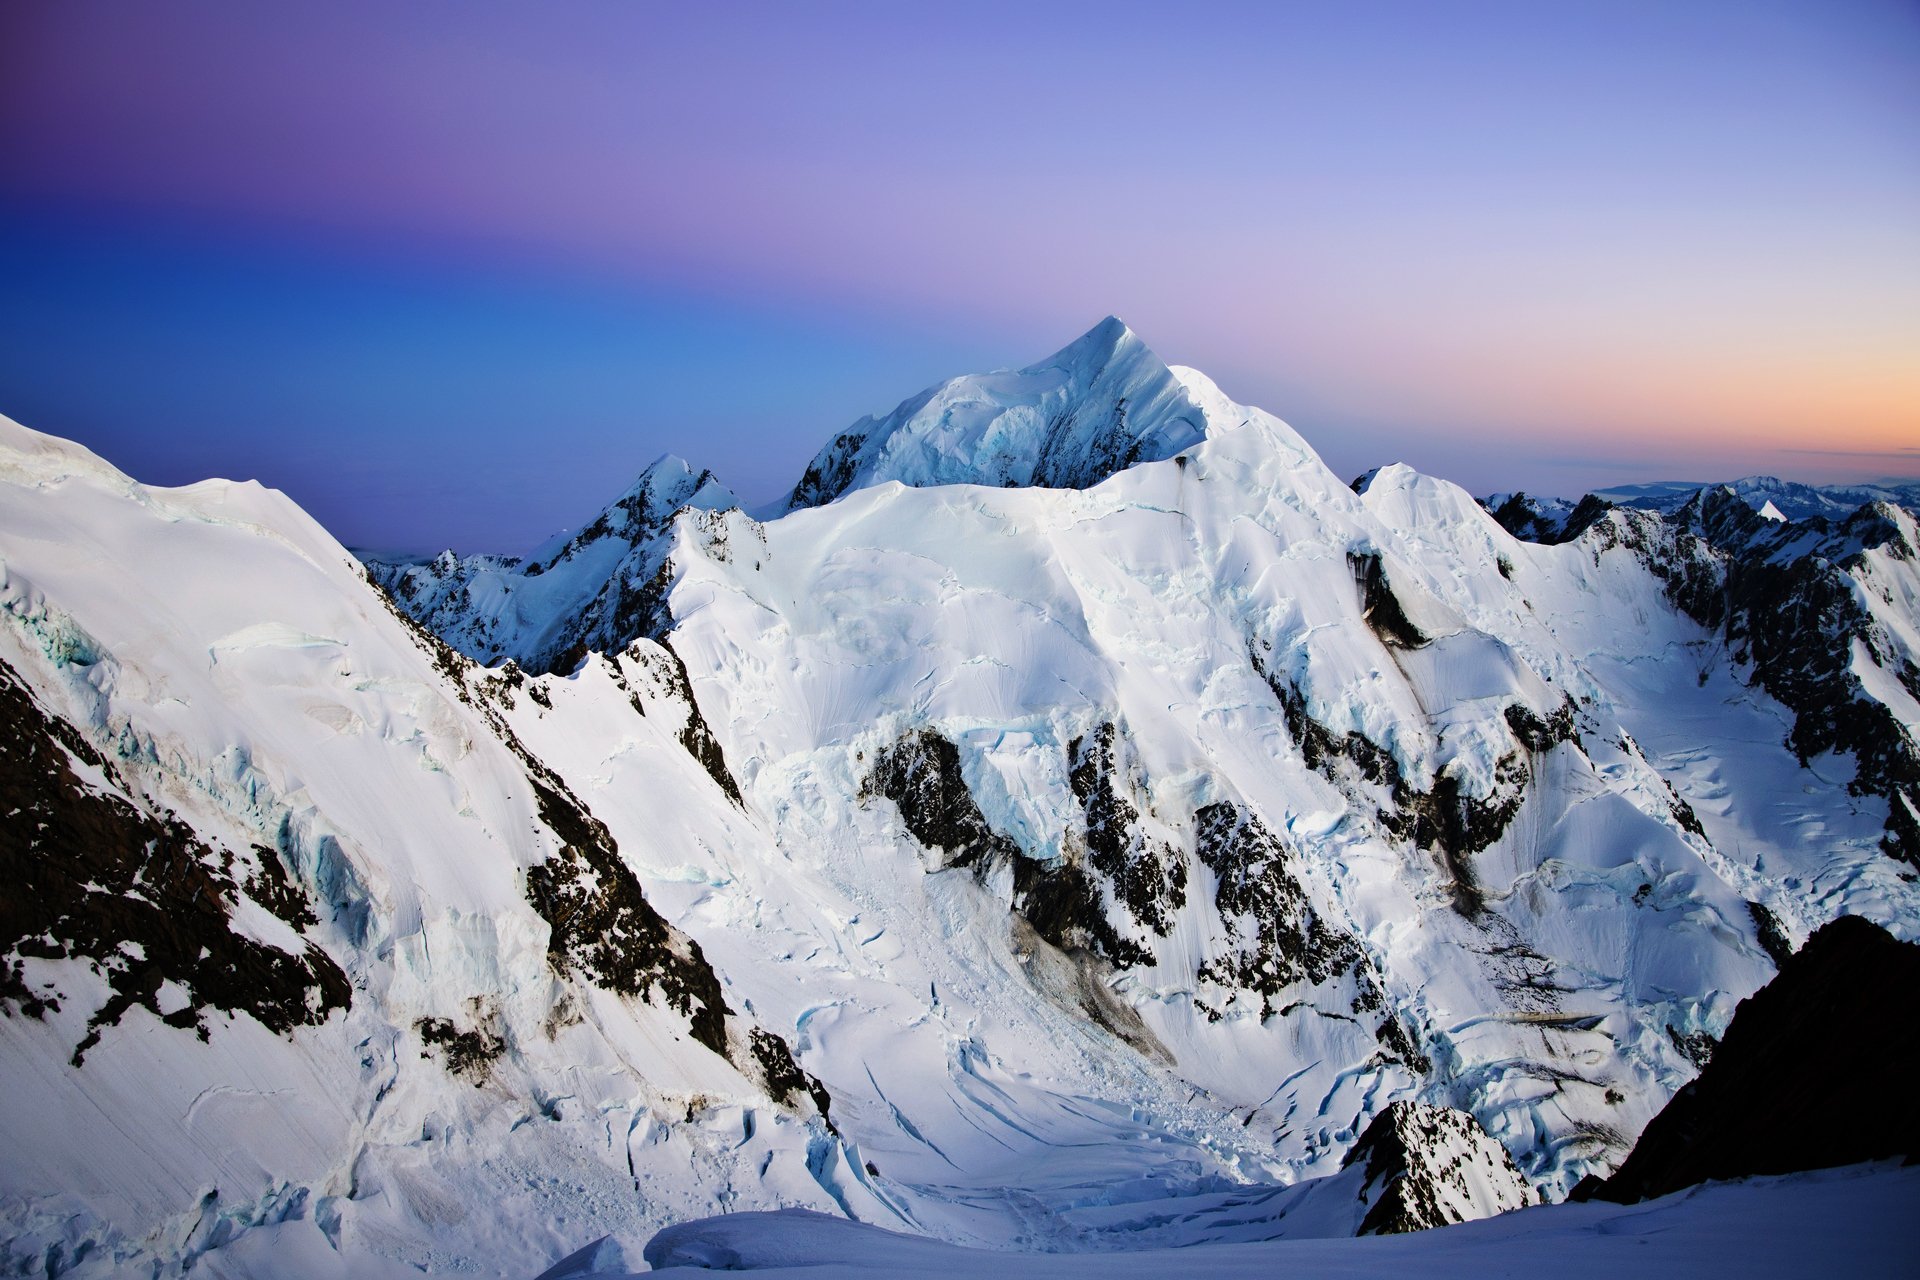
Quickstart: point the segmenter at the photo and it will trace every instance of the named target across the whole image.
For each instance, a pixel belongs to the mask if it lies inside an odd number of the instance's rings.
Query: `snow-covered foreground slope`
[[[1612,1168],[1792,943],[1840,912],[1920,930],[1912,868],[1884,852],[1917,722],[1904,698],[1919,638],[1910,520],[1793,598],[1852,600],[1845,662],[1737,650],[1697,601],[1736,578],[1707,535],[1647,513],[1602,512],[1585,536],[1555,547],[1515,541],[1461,489],[1395,466],[1346,486],[1292,430],[1106,324],[1041,366],[943,384],[864,435],[834,500],[756,521],[704,474],[666,459],[581,532],[523,562],[450,560],[378,570],[397,607],[297,508],[252,485],[145,490],[81,450],[7,424],[0,445],[0,537],[19,799],[5,851],[59,910],[6,914],[0,1053],[23,1087],[0,1101],[0,1137],[28,1155],[0,1173],[10,1263],[51,1272],[75,1257],[312,1274],[403,1265],[535,1271],[569,1247],[718,1211],[796,1205],[967,1244],[1051,1250],[1358,1229],[1391,1179],[1346,1157],[1381,1116],[1460,1115],[1391,1129],[1471,1176],[1422,1182],[1436,1222],[1563,1194],[1583,1173]],[[270,1001],[214,977],[228,960],[272,977]],[[120,853],[97,866],[73,853],[104,823]]]
[[[1343,1240],[1308,1239],[1256,1244],[1213,1244],[1175,1250],[1155,1249],[1119,1254],[1012,1257],[905,1237],[807,1214],[745,1215],[690,1224],[663,1232],[645,1251],[657,1274],[690,1277],[720,1270],[813,1280],[863,1280],[867,1277],[989,1277],[993,1280],[1112,1280],[1199,1274],[1226,1279],[1295,1276],[1376,1280],[1411,1275],[1466,1280],[1490,1276],[1542,1276],[1614,1280],[1623,1275],[1676,1278],[1718,1275],[1796,1280],[1815,1275],[1895,1277],[1910,1274],[1920,1232],[1912,1207],[1920,1196],[1920,1169],[1867,1166],[1852,1169],[1705,1186],[1641,1205],[1560,1204],[1414,1235]],[[627,1269],[611,1249],[550,1271],[551,1280],[619,1276]]]

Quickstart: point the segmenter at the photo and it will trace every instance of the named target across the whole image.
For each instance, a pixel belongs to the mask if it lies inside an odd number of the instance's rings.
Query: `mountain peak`
[[[1209,417],[1186,384],[1117,317],[1109,316],[1044,360],[1025,367],[953,378],[905,401],[884,418],[863,418],[822,449],[787,499],[785,510],[822,505],[851,490],[894,481],[913,487],[961,484],[1019,487],[1085,488],[1139,462],[1164,459],[1207,438]]]
[[[1144,342],[1117,316],[1108,315],[1076,339],[1043,361],[1027,367],[1025,372],[1056,368],[1099,367],[1134,348],[1147,352]]]

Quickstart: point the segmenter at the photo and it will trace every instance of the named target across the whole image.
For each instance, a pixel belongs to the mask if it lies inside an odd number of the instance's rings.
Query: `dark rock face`
[[[1076,740],[1069,751],[1079,776],[1075,792],[1089,811],[1090,848],[1086,862],[1070,857],[1051,863],[1026,856],[1012,840],[990,828],[965,782],[956,746],[932,729],[909,733],[882,751],[863,787],[864,794],[884,796],[898,806],[907,829],[922,846],[941,855],[940,867],[968,867],[984,881],[995,866],[1010,863],[1013,873],[1013,909],[1040,938],[1067,953],[1089,953],[1122,968],[1148,961],[1147,949],[1121,932],[1110,918],[1100,883],[1089,864],[1094,858],[1128,876],[1128,884],[1150,913],[1162,901],[1146,872],[1130,873],[1129,853],[1135,843],[1137,811],[1115,788],[1109,771],[1114,767],[1112,726],[1089,747],[1086,739]],[[1184,865],[1179,872],[1184,902]]]
[[[749,1048],[768,1093],[776,1102],[789,1103],[797,1093],[804,1092],[813,1099],[820,1117],[831,1125],[830,1115],[831,1097],[823,1083],[799,1067],[788,1044],[778,1036],[755,1026],[749,1033]]]
[[[477,1085],[485,1082],[493,1062],[505,1052],[506,1043],[489,1028],[460,1028],[449,1019],[428,1017],[417,1020],[415,1027],[424,1047],[423,1055],[437,1054],[451,1073],[465,1077]]]
[[[868,794],[883,795],[898,807],[908,830],[923,847],[940,852],[943,866],[971,866],[1019,857],[1018,849],[1011,840],[989,828],[964,780],[957,748],[948,739],[928,729],[906,735],[880,752],[864,787]]]
[[[561,839],[562,847],[545,862],[527,870],[527,899],[550,925],[549,956],[558,973],[574,972],[601,988],[637,998],[657,989],[669,1005],[688,1018],[694,1038],[722,1057],[729,1057],[725,1021],[729,1012],[718,980],[695,941],[679,933],[649,904],[607,829],[554,776],[531,776],[543,821]]]
[[[645,656],[654,673],[665,685],[671,696],[686,707],[687,718],[678,735],[679,741],[737,807],[745,807],[737,784],[726,763],[723,751],[698,705],[684,661],[664,640],[658,651],[651,651]]]
[[[1379,1235],[1420,1231],[1524,1207],[1534,1202],[1533,1194],[1507,1152],[1465,1111],[1397,1101],[1378,1113],[1343,1162],[1343,1168],[1365,1166],[1361,1199],[1372,1201],[1356,1234]]]
[[[8,886],[0,898],[0,1012],[39,1018],[70,997],[49,985],[31,985],[27,959],[84,961],[108,983],[111,995],[92,1016],[71,1060],[78,1068],[109,1026],[138,1005],[168,1025],[209,1037],[209,1013],[246,1014],[276,1034],[321,1023],[351,1000],[351,987],[337,963],[310,941],[301,952],[285,952],[234,930],[231,911],[243,897],[254,899],[298,931],[318,923],[311,900],[289,877],[276,852],[257,846],[248,850],[250,870],[232,852],[213,850],[176,817],[146,812],[120,794],[82,782],[74,766],[90,766],[117,788],[115,768],[69,725],[41,707],[12,668],[0,662],[0,814],[0,873]]]
[[[1135,919],[1162,937],[1172,928],[1170,914],[1186,903],[1186,865],[1172,848],[1146,838],[1139,828],[1139,812],[1132,798],[1142,790],[1130,753],[1117,726],[1110,722],[1069,744],[1069,783],[1085,817],[1088,862],[1101,873]]]
[[[1575,1189],[1575,1199],[1598,1198],[1629,1204],[1709,1180],[1785,1173],[1920,1154],[1920,1095],[1914,1090],[1913,1065],[1920,1060],[1920,945],[1903,943],[1864,919],[1845,916],[1821,928],[1782,967],[1775,979],[1739,1005],[1731,1024],[1697,1080],[1682,1090],[1648,1126],[1625,1163],[1604,1183],[1590,1178]]]
[[[1295,855],[1252,811],[1226,801],[1203,806],[1195,815],[1197,857],[1216,875],[1215,906],[1231,940],[1230,948],[1203,963],[1197,976],[1230,988],[1259,993],[1265,1012],[1273,1011],[1273,997],[1300,983],[1315,986],[1349,974],[1358,990],[1350,1005],[1354,1018],[1375,1023],[1374,1032],[1387,1056],[1425,1074],[1432,1064],[1387,1004],[1375,973],[1357,939],[1329,926],[1315,911],[1291,866]]]
[[[1517,490],[1497,506],[1484,502],[1492,516],[1507,532],[1519,539],[1545,545],[1551,545],[1576,539],[1611,509],[1611,504],[1590,493],[1571,506],[1558,499],[1539,499]]]
[[[1196,811],[1197,855],[1217,875],[1216,907],[1237,945],[1235,951],[1209,960],[1200,971],[1200,977],[1270,996],[1297,982],[1320,983],[1358,968],[1365,958],[1354,939],[1331,929],[1313,912],[1303,888],[1290,869],[1291,854],[1251,811],[1222,801]]]
[[[1418,649],[1430,641],[1410,619],[1393,591],[1386,575],[1382,558],[1378,553],[1349,553],[1348,562],[1361,592],[1363,617],[1375,634],[1390,647]]]
[[[788,510],[795,510],[824,505],[839,497],[851,483],[858,469],[861,449],[867,441],[865,433],[841,433],[819,453],[803,474],[788,499]]]
[[[1756,932],[1756,939],[1778,967],[1787,964],[1793,953],[1793,948],[1778,917],[1768,908],[1760,903],[1749,902],[1748,907]]]

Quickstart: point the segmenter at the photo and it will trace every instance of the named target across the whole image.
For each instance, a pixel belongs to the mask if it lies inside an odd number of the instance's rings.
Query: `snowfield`
[[[1118,1248],[1204,1247],[1207,1267],[1526,1266],[1617,1268],[1653,1240],[1674,1268],[1724,1248],[1775,1275],[1800,1253],[1765,1249],[1727,1224],[1808,1223],[1774,1236],[1853,1247],[1784,1208],[1803,1193],[1879,1258],[1907,1172],[1713,1189],[1656,1206],[1549,1208],[1408,1241],[1230,1243],[1353,1233],[1384,1184],[1347,1157],[1394,1103],[1421,1105],[1412,1160],[1472,1169],[1438,1197],[1448,1221],[1560,1198],[1583,1174],[1611,1170],[1790,946],[1839,913],[1920,935],[1920,894],[1899,842],[1920,722],[1915,522],[1897,506],[1853,533],[1809,534],[1805,589],[1843,593],[1830,640],[1846,661],[1792,668],[1675,602],[1732,578],[1716,546],[1653,513],[1615,511],[1561,545],[1516,541],[1462,489],[1394,465],[1349,488],[1289,426],[1158,358],[1114,320],[1035,367],[949,382],[830,443],[782,514],[743,512],[711,476],[667,458],[576,534],[532,554],[363,566],[284,496],[248,483],[146,488],[80,448],[0,419],[0,692],[7,700],[0,848],[14,882],[0,940],[0,1257],[12,1274],[372,1275],[451,1271],[531,1275],[592,1240],[612,1268],[667,1226],[720,1213],[807,1209],[826,1218],[730,1218],[657,1237],[823,1274],[1006,1268],[1002,1249],[1045,1251],[1045,1275],[1194,1264]]]
[[[1705,1186],[1634,1206],[1587,1204],[1549,1206],[1419,1234],[1345,1240],[1315,1239],[1094,1255],[1026,1255],[1016,1258],[897,1235],[797,1211],[709,1220],[662,1232],[644,1251],[656,1274],[691,1276],[721,1270],[814,1280],[853,1280],[873,1276],[1067,1280],[1201,1274],[1228,1280],[1286,1275],[1362,1280],[1409,1275],[1476,1280],[1490,1276],[1548,1276],[1605,1280],[1625,1274],[1653,1277],[1720,1275],[1794,1280],[1811,1275],[1908,1276],[1920,1234],[1912,1208],[1920,1194],[1920,1171],[1867,1166],[1854,1169]],[[541,1280],[626,1275],[613,1250],[593,1250],[550,1271]]]

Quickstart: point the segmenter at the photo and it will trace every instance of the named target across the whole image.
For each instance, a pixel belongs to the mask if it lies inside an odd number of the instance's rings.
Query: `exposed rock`
[[[477,1084],[485,1082],[493,1062],[506,1051],[505,1041],[488,1028],[459,1028],[449,1019],[429,1017],[417,1020],[415,1028],[427,1050],[438,1054],[448,1070]]]
[[[1354,552],[1348,554],[1348,562],[1361,591],[1363,618],[1379,638],[1391,647],[1417,650],[1431,641],[1409,618],[1388,581],[1382,558],[1377,552]]]
[[[235,930],[232,914],[241,897],[253,897],[297,930],[318,923],[309,898],[290,881],[276,854],[260,846],[247,851],[256,864],[239,882],[235,855],[208,847],[179,817],[147,813],[125,796],[83,782],[74,767],[81,764],[111,779],[112,767],[73,727],[42,709],[12,667],[0,662],[0,814],[0,872],[8,887],[0,899],[0,1011],[41,1018],[71,996],[32,974],[30,960],[82,960],[105,980],[112,994],[92,1015],[71,1059],[77,1068],[105,1031],[138,1005],[166,1024],[208,1037],[207,1017],[211,1012],[244,1013],[277,1034],[320,1023],[351,1000],[350,983],[336,962],[311,941],[299,952],[285,951]]]
[[[909,832],[926,849],[940,852],[942,867],[963,867],[1018,857],[1018,849],[1011,840],[989,828],[964,779],[957,747],[936,731],[921,730],[905,736],[881,750],[863,787],[863,794],[884,796],[896,805]]]
[[[1171,927],[1171,913],[1185,905],[1187,872],[1185,864],[1170,846],[1147,837],[1139,827],[1139,811],[1132,800],[1142,789],[1130,747],[1116,725],[1109,722],[1069,744],[1069,783],[1086,819],[1085,835],[1089,864],[1104,876],[1113,892],[1137,921],[1164,937]]]
[[[726,1005],[719,982],[697,943],[672,927],[648,902],[605,826],[582,806],[556,777],[529,777],[537,794],[542,821],[561,839],[561,847],[545,862],[527,869],[527,899],[551,927],[548,950],[556,971],[577,974],[594,985],[637,999],[657,990],[669,1005],[688,1018],[694,1038],[722,1057],[729,1057],[725,1019],[733,1011]]]
[[[1795,714],[1788,744],[1804,763],[1830,751],[1851,755],[1857,763],[1852,793],[1884,797],[1890,809],[1881,848],[1890,856],[1920,868],[1920,747],[1885,702],[1867,695],[1854,668],[1856,648],[1910,689],[1920,685],[1920,674],[1875,620],[1862,595],[1871,586],[1866,551],[1875,548],[1900,561],[1916,554],[1894,509],[1875,503],[1837,522],[1816,517],[1791,523],[1767,519],[1727,488],[1701,489],[1669,516],[1623,509],[1588,534],[1595,549],[1627,545],[1661,581],[1671,602],[1702,625],[1719,633],[1748,678]]]
[[[1488,1135],[1470,1113],[1406,1101],[1393,1103],[1377,1114],[1343,1162],[1343,1168],[1364,1167],[1364,1182],[1360,1195],[1369,1205],[1357,1235],[1408,1233],[1491,1216],[1537,1203],[1506,1149]]]
[[[1354,970],[1364,959],[1357,941],[1328,927],[1311,908],[1304,890],[1290,869],[1290,853],[1251,811],[1223,801],[1202,808],[1195,814],[1198,857],[1217,875],[1216,907],[1238,949],[1208,961],[1199,972],[1202,978],[1270,995],[1298,982],[1318,983]]]
[[[1484,798],[1463,791],[1457,774],[1443,770],[1431,789],[1422,791],[1409,784],[1395,756],[1356,731],[1337,735],[1310,715],[1304,694],[1290,682],[1269,672],[1256,649],[1251,651],[1256,671],[1265,679],[1279,701],[1283,717],[1305,763],[1339,787],[1354,803],[1372,808],[1374,819],[1389,836],[1436,855],[1450,879],[1454,906],[1465,916],[1478,919],[1485,907],[1470,857],[1492,845],[1505,831],[1524,800],[1533,775],[1518,752],[1497,761],[1493,790]],[[1526,748],[1536,751],[1560,741],[1575,741],[1570,705],[1544,719],[1523,708],[1509,706],[1506,719]]]

